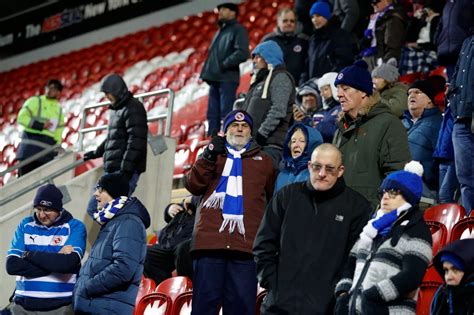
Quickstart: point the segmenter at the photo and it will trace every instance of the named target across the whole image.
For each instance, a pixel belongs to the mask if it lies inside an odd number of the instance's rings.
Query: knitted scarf
[[[96,221],[101,225],[103,225],[110,221],[117,213],[120,209],[122,209],[129,199],[129,198],[125,196],[121,196],[111,201],[101,209],[93,214],[95,221]]]
[[[226,144],[228,153],[223,172],[220,180],[216,188],[209,198],[204,202],[203,206],[205,207],[222,209],[223,222],[219,230],[220,233],[228,226],[229,233],[232,233],[237,225],[238,232],[245,237],[245,229],[243,220],[244,214],[242,188],[242,166],[241,155],[248,149],[250,142],[242,149],[238,151],[232,148],[230,145]]]

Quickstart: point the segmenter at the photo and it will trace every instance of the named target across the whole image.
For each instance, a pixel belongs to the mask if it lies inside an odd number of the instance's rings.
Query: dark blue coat
[[[450,106],[447,106],[443,115],[443,119],[440,128],[437,141],[436,148],[432,156],[442,162],[454,161],[454,151],[452,139],[452,134],[454,122],[454,118],[453,118]]]
[[[74,290],[74,308],[76,312],[82,312],[92,314],[132,314],[143,270],[143,265],[146,252],[146,229],[150,224],[150,217],[147,210],[137,198],[131,198],[125,206],[108,222],[102,226],[90,252],[89,258],[81,269]]]
[[[435,189],[438,181],[438,171],[433,157],[433,153],[435,149],[442,118],[441,114],[438,108],[432,108],[428,109],[425,109],[421,117],[414,123],[413,123],[411,114],[406,110],[402,122],[407,130],[409,147],[413,160],[419,161],[423,166],[424,170],[423,179],[430,189]]]

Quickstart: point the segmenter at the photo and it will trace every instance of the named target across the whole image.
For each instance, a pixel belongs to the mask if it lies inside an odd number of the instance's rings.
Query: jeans
[[[455,193],[459,186],[459,183],[456,174],[455,165],[453,160],[448,162],[444,162],[440,163],[439,168],[439,181],[440,185],[439,190],[439,196],[438,201],[440,204],[456,202]]]
[[[220,305],[222,307],[223,315],[255,315],[257,285],[256,264],[252,259],[244,260],[205,256],[194,260],[193,288],[192,315],[199,315],[218,314]]]
[[[461,196],[461,203],[468,215],[474,206],[474,174],[473,176],[474,168],[473,152],[474,146],[474,135],[471,131],[471,121],[454,122],[452,138],[453,142],[456,170],[456,174],[460,184]]]
[[[208,102],[208,107],[207,118],[209,123],[208,136],[210,136],[220,131],[221,127],[221,120],[232,110],[233,104],[236,98],[236,92],[239,84],[235,82],[219,82],[211,81],[213,82],[208,82],[210,86]]]
[[[93,215],[97,210],[97,202],[94,195],[95,190],[95,186],[92,190],[92,195],[89,201],[87,208],[87,212],[93,219]],[[136,172],[134,172],[129,182],[129,196],[131,196],[135,190],[140,176],[140,173]],[[107,174],[105,171],[103,175]]]

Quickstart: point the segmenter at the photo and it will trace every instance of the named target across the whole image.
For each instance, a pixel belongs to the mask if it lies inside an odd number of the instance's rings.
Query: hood
[[[136,216],[140,218],[144,225],[146,230],[150,225],[151,221],[150,216],[147,209],[145,207],[136,197],[131,197],[129,201],[125,207],[122,210],[118,212],[116,216],[124,215],[127,214],[131,214]]]
[[[323,143],[322,137],[319,131],[311,127],[305,125],[301,123],[297,123],[290,128],[285,139],[283,149],[283,155],[284,167],[290,168],[294,169],[296,173],[307,167],[307,162],[311,159],[311,155],[314,149],[319,145]],[[307,144],[302,154],[298,158],[294,159],[292,158],[289,146],[290,141],[293,134],[297,129],[301,129],[306,137]]]
[[[339,101],[339,99],[337,95],[337,89],[334,83],[337,77],[338,73],[336,72],[328,72],[323,75],[317,82],[318,88],[320,91],[323,86],[329,85],[331,89],[333,98],[337,101]]]
[[[371,99],[366,109],[367,111],[365,115],[364,116],[362,112],[361,115],[367,119],[370,119],[380,114],[385,113],[392,113],[392,112],[389,107],[389,106],[384,103],[381,102],[381,99],[379,93],[375,92],[372,96],[370,96]]]
[[[266,63],[270,65],[274,68],[280,65],[284,65],[283,53],[279,45],[274,41],[271,40],[258,44],[252,52],[252,57],[258,54],[264,59]]]
[[[464,276],[461,283],[468,283],[474,281],[474,239],[461,239],[453,242],[446,246],[434,257],[433,262],[434,266],[436,270],[444,281],[444,274],[442,265],[441,258],[445,253],[449,253],[454,255],[464,262],[466,268],[464,271]]]
[[[109,93],[113,95],[117,100],[115,104],[112,104],[112,107],[117,107],[117,105],[121,103],[131,95],[125,82],[122,77],[116,74],[110,74],[103,79],[100,90],[105,93]]]

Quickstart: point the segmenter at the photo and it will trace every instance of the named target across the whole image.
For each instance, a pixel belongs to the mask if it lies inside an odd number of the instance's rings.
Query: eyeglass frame
[[[386,192],[388,195],[389,199],[394,199],[401,194],[400,190],[392,189],[385,189],[381,190],[378,190],[377,192],[379,200],[380,199],[382,199]]]
[[[104,190],[105,189],[101,186],[97,184],[95,187],[96,188],[94,189],[100,193],[102,193]]]
[[[324,165],[316,162],[314,163],[310,161],[309,160],[308,164],[312,170],[316,172],[320,172],[323,168],[327,174],[334,176],[336,176],[342,165],[342,164],[336,167],[337,166],[328,165]]]
[[[41,213],[41,212],[46,215],[49,215],[53,213],[54,212],[58,212],[57,210],[44,207],[39,206],[39,207],[37,206],[33,208],[36,213]]]

